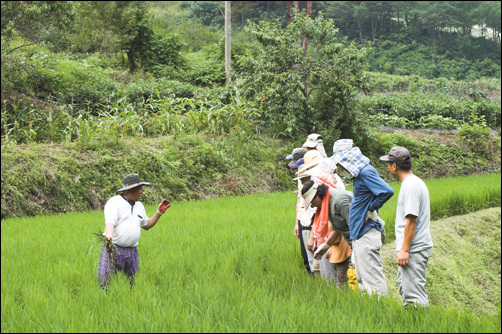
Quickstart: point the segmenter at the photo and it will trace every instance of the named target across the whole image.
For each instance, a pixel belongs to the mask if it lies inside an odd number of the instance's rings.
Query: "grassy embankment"
[[[431,222],[435,247],[429,264],[427,288],[431,303],[430,309],[416,311],[404,310],[396,296],[393,276],[395,256],[392,237],[384,246],[384,256],[390,293],[389,297],[378,300],[348,290],[341,292],[319,280],[313,280],[305,274],[301,264],[298,243],[293,234],[295,195],[290,191],[277,193],[188,202],[175,202],[155,228],[143,233],[139,244],[140,268],[134,289],[130,289],[124,275],[119,275],[111,284],[108,294],[100,292],[96,275],[99,247],[90,245],[91,232],[103,227],[102,211],[2,220],[2,332],[62,331],[125,332],[151,331],[296,332],[500,332],[500,208]],[[456,184],[470,184],[465,193],[483,199],[482,189],[487,187],[471,177],[456,179]],[[450,196],[442,190],[452,186],[438,180],[428,184],[431,193],[442,192],[444,201]],[[498,207],[500,207],[500,174],[483,177],[498,190]],[[382,209],[381,214],[388,222],[396,204],[389,202]],[[147,205],[147,213],[152,214],[156,206]],[[433,209],[438,200],[433,198]]]
[[[57,145],[35,144],[20,146],[8,146],[2,153],[1,218],[101,209],[108,198],[120,188],[123,177],[131,173],[140,173],[141,179],[153,183],[142,200],[147,203],[155,203],[166,197],[172,200],[189,200],[270,192],[292,189],[296,183],[292,181],[294,173],[286,164],[285,156],[304,143],[304,137],[294,142],[278,139],[266,134],[249,134],[245,132],[238,132],[232,135],[224,136],[191,135],[182,134],[157,138],[127,138],[109,142],[71,143]],[[391,131],[371,130],[372,140],[363,151],[384,178],[391,179],[384,163],[378,160],[379,156],[385,155],[392,146],[403,146],[409,149],[413,158],[413,169],[417,175],[425,179],[500,172],[500,135],[491,134],[489,139],[476,142],[461,142],[455,133],[437,133],[410,131]],[[324,146],[330,156],[332,143],[327,142]]]

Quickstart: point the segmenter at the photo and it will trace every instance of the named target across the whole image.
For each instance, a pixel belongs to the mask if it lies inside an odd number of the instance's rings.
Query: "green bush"
[[[469,122],[472,114],[483,116],[490,127],[495,128],[500,126],[500,101],[492,100],[476,97],[476,101],[470,98],[459,98],[444,94],[419,92],[421,93],[393,94],[375,94],[358,97],[356,104],[356,108],[359,112],[368,117],[382,114],[386,117],[391,117],[387,120],[402,122],[404,126],[408,126],[409,122],[415,128],[431,123],[434,117],[442,117],[452,125],[457,121],[463,122]],[[386,121],[384,120],[372,117],[370,120],[381,123]],[[400,121],[406,118],[406,122]],[[391,118],[395,116],[398,118]]]
[[[464,143],[468,146],[470,150],[478,154],[483,155],[491,155],[490,148],[490,140],[489,140],[491,132],[489,128],[486,126],[486,122],[484,120],[484,116],[478,117],[473,113],[470,118],[471,120],[470,124],[468,123],[462,125],[457,133],[457,137],[460,143]]]
[[[215,44],[204,46],[201,51],[189,53],[185,55],[186,62],[186,66],[177,70],[173,70],[167,67],[161,72],[163,75],[172,79],[190,83],[197,86],[204,86],[221,85],[225,83],[225,75],[224,62],[221,58],[219,47]]]

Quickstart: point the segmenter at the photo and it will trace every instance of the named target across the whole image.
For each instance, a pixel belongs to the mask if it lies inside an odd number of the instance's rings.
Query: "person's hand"
[[[317,249],[314,254],[314,258],[317,260],[321,259],[324,254],[332,247],[327,244],[328,243],[322,243]]]
[[[108,248],[109,248],[110,244],[111,244],[112,236],[110,235],[106,235],[105,247]]]
[[[157,213],[160,215],[163,215],[167,209],[171,206],[170,201],[168,199],[164,199],[159,205],[157,209]]]
[[[299,240],[299,230],[298,223],[295,224],[294,233],[297,239],[298,238]]]
[[[310,237],[308,243],[307,242],[307,247],[309,251],[313,251],[313,249],[315,241],[314,237],[312,237],[314,236]]]
[[[400,266],[407,266],[409,263],[409,252],[407,251],[401,250],[398,256],[396,263]]]
[[[378,221],[378,217],[376,209],[375,211],[367,211],[366,215],[365,220],[366,221],[370,220],[376,222]]]

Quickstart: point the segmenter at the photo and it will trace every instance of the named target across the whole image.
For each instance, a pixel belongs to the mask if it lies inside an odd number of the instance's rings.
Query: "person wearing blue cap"
[[[308,274],[312,276],[313,272],[310,264],[308,252],[310,252],[305,248],[304,237],[308,238],[311,231],[311,227],[306,227],[300,224],[300,220],[303,214],[304,210],[304,201],[301,195],[301,188],[303,185],[299,179],[298,181],[298,188],[295,192],[298,198],[296,208],[296,219],[294,231],[295,237],[299,239],[300,243],[300,249],[303,261],[303,263]],[[304,164],[304,156],[307,150],[303,148],[295,148],[292,153],[285,158],[293,160],[287,166],[293,169],[297,169]],[[311,256],[313,259],[313,252]]]
[[[378,211],[394,194],[393,190],[379,175],[375,168],[370,165],[370,160],[362,154],[358,147],[353,147],[352,139],[341,139],[334,143],[332,160],[348,171],[353,176],[353,198],[351,202],[349,218],[350,238],[352,242],[352,261],[356,270],[356,276],[360,290],[365,291],[370,295],[375,292],[380,296],[386,296],[388,291],[381,258],[380,251],[382,243],[383,222],[378,216]]]

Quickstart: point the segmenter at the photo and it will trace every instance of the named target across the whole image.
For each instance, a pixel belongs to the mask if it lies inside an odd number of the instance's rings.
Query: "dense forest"
[[[493,129],[500,124],[500,2],[483,1],[231,1],[232,51],[232,82],[227,85],[224,64],[224,1],[187,1],[161,2],[139,1],[2,1],[1,89],[2,93],[2,138],[21,143],[38,142],[71,142],[84,133],[94,132],[99,127],[98,120],[122,115],[127,134],[156,135],[168,134],[180,125],[172,121],[161,127],[151,129],[144,118],[132,125],[133,117],[140,118],[146,110],[159,117],[163,110],[175,111],[178,123],[191,117],[192,131],[209,128],[213,134],[226,133],[238,123],[265,126],[272,134],[291,138],[310,132],[328,133],[331,140],[343,135],[356,138],[365,126],[381,124],[411,128],[447,126],[456,129],[463,121],[480,119]],[[417,105],[406,109],[410,96],[382,98],[371,94],[396,90],[444,93],[434,98],[442,103],[440,107],[423,106],[430,97],[410,97]],[[221,112],[207,116],[208,111],[216,108]],[[363,123],[358,113],[368,114]],[[101,121],[102,128],[114,127]]]

